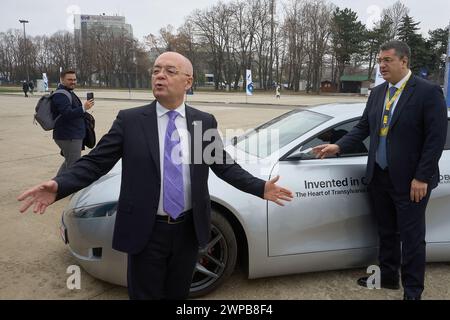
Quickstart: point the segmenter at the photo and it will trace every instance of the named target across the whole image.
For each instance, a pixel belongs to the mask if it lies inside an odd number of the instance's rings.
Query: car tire
[[[213,291],[227,280],[234,271],[237,259],[237,241],[232,226],[222,214],[213,209],[211,219],[212,228],[211,229],[211,238],[206,248],[200,251],[199,261],[197,263],[196,269],[193,276],[193,280],[189,296],[192,298],[203,296]],[[205,271],[211,272],[215,276],[209,276]]]

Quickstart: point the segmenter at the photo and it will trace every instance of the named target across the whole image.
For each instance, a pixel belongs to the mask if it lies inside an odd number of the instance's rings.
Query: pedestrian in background
[[[75,71],[70,70],[61,72],[60,84],[57,91],[53,95],[52,100],[53,112],[55,116],[62,115],[55,124],[53,132],[53,138],[61,150],[61,154],[64,156],[65,160],[59,169],[58,175],[62,173],[72,166],[81,156],[81,152],[83,147],[83,140],[86,134],[85,113],[94,106],[94,99],[87,101],[83,105],[81,101],[73,91],[77,85],[77,80]],[[62,90],[67,91],[69,95],[65,94]]]
[[[25,97],[28,97],[29,86],[27,82],[25,80],[22,85],[22,87]]]
[[[34,85],[33,81],[30,81],[28,84],[30,93],[33,94],[34,94]]]

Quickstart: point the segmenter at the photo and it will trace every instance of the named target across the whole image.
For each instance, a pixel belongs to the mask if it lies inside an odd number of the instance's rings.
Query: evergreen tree
[[[366,28],[358,19],[357,13],[348,8],[341,10],[338,7],[333,13],[331,32],[332,40],[332,48],[337,62],[338,78],[338,87],[340,91],[340,79],[344,72],[346,66],[351,61],[352,55],[358,54],[362,54],[364,49],[364,43]]]
[[[406,14],[402,19],[398,34],[398,39],[406,43],[410,46],[411,50],[411,55],[410,66],[413,73],[418,74],[421,70],[425,70],[430,71],[432,64],[432,56],[429,44],[418,31],[420,29],[418,26],[421,22],[414,22],[413,18]]]
[[[431,60],[430,71],[432,74],[432,79],[440,83],[444,82],[445,73],[445,58],[447,51],[448,46],[448,42],[449,28],[448,27],[445,29],[439,28],[434,30],[430,30],[429,33],[428,46],[430,49]]]
[[[412,38],[414,38],[417,36],[417,32],[419,29],[418,24],[419,26],[420,22],[414,22],[413,18],[407,14],[401,19],[401,23],[398,32],[398,39],[401,41],[408,43],[414,40],[416,40]]]
[[[379,52],[380,46],[387,41],[391,40],[391,26],[392,22],[389,16],[385,15],[375,26],[373,30],[366,31],[366,46],[365,50],[366,54],[366,60],[369,64],[368,71],[368,77],[371,78],[376,64],[376,59]]]

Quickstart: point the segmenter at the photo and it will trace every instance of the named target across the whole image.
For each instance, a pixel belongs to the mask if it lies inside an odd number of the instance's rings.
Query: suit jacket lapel
[[[195,141],[199,139],[199,137],[195,137],[194,132],[195,134],[195,127],[194,123],[198,120],[194,111],[190,106],[186,105],[186,114],[187,128],[189,133],[190,141],[190,170],[191,182],[194,182],[194,168],[195,152]]]
[[[385,83],[382,90],[381,89],[381,94],[380,94],[374,98],[376,98],[375,104],[376,108],[376,131],[374,131],[378,134],[380,130],[381,126],[382,117],[384,110],[384,104],[385,102],[388,85],[389,84]]]
[[[158,125],[157,121],[156,106],[156,100],[143,112],[143,117],[140,118],[140,123],[144,132],[145,139],[149,148],[151,158],[152,158],[156,166],[159,178],[161,175],[160,162],[159,139]]]
[[[415,77],[416,76],[412,75],[405,87],[404,91],[403,91],[399,100],[395,108],[390,125],[390,129],[392,129],[395,125],[399,118],[401,113],[404,109],[404,107],[407,102],[411,97],[413,94],[416,83]]]

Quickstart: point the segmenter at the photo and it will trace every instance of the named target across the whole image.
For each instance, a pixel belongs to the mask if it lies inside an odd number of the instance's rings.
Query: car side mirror
[[[314,159],[316,158],[313,152],[312,153],[312,148],[308,148],[304,150],[302,150],[303,148],[303,146],[296,151],[289,155],[288,159],[291,160],[307,160]]]

